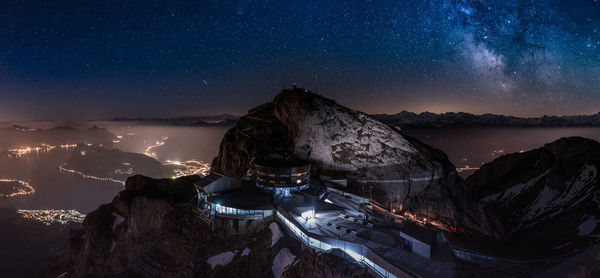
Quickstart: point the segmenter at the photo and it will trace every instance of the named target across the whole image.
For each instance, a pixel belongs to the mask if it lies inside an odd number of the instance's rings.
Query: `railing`
[[[273,215],[273,209],[262,210],[264,209],[252,210],[247,210],[228,207],[216,204],[211,204],[214,208],[214,212],[216,216],[239,219],[261,219]]]
[[[334,249],[340,249],[360,264],[367,267],[372,271],[381,277],[388,278],[394,278],[403,277],[412,278],[421,276],[405,268],[396,266],[390,263],[386,260],[375,253],[367,247],[361,244],[325,237],[311,233],[298,226],[292,222],[293,220],[288,219],[287,212],[278,206],[276,213],[278,218],[285,226],[289,230],[301,241],[308,246],[318,250],[327,251]],[[373,261],[382,262],[386,265],[382,266]],[[321,240],[317,239],[318,236]]]
[[[361,203],[369,203],[372,201],[368,198],[367,198],[360,196],[341,190],[328,186],[326,186],[326,190],[329,192],[333,192],[338,194],[344,197],[350,197],[351,200],[356,202],[360,204]]]
[[[220,213],[216,213],[216,216],[228,218],[237,219],[260,219],[265,218],[272,215],[272,210],[266,210],[261,213],[247,214],[234,214]]]

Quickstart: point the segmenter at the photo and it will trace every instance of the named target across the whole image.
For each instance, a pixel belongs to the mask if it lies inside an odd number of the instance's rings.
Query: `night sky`
[[[413,1],[407,0],[385,1],[167,1],[49,1],[5,0],[0,7],[0,120],[105,119],[115,117],[199,115],[221,113],[242,114],[250,108],[271,99],[283,86],[285,76],[289,88],[293,82],[313,90],[317,74],[319,92],[345,105],[370,113],[466,111],[479,114],[488,112],[524,116],[600,113],[600,3],[594,0],[568,1]]]

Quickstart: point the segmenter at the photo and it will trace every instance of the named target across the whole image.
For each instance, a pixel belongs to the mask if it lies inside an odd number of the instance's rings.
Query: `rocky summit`
[[[471,190],[475,200],[491,213],[498,216],[506,232],[504,248],[513,248],[522,255],[543,256],[550,254],[563,253],[584,248],[597,241],[600,234],[597,224],[600,220],[600,183],[598,179],[598,169],[600,169],[600,142],[579,137],[561,138],[538,149],[522,153],[504,155],[487,164],[466,179],[465,185]]]
[[[496,235],[500,232],[479,207],[473,205],[456,172],[455,168],[444,153],[412,138],[401,135],[396,129],[380,122],[366,114],[341,106],[334,101],[306,90],[297,88],[284,90],[271,102],[258,106],[239,119],[237,125],[228,131],[222,140],[218,154],[212,164],[212,171],[239,178],[245,176],[253,159],[275,153],[283,153],[309,160],[320,174],[344,175],[348,180],[348,191],[370,197],[391,211],[408,214],[421,219],[426,218],[444,225],[455,226],[489,235]]]

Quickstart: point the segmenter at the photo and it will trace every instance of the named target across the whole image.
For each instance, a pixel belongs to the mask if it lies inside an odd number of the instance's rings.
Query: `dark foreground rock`
[[[43,277],[45,269],[47,265],[56,261],[65,249],[70,230],[82,227],[79,223],[60,224],[56,223],[47,225],[39,221],[31,219],[26,219],[13,208],[0,208],[0,247],[0,258],[0,268],[2,277],[26,278],[33,277]]]
[[[270,218],[264,221],[230,220],[236,223],[219,223],[215,225],[239,227],[235,229],[217,229],[213,232],[208,224],[198,219],[193,210],[195,204],[193,182],[197,177],[193,176],[171,179],[156,180],[140,176],[133,176],[127,180],[126,189],[118,194],[111,203],[103,205],[87,216],[83,224],[83,229],[72,231],[67,254],[58,262],[50,267],[47,272],[47,277],[115,277],[273,277],[273,267],[275,258],[284,248],[294,256],[292,265],[312,265],[311,269],[305,269],[302,273],[311,277],[347,277],[349,273],[354,273],[358,276],[365,276],[366,272],[357,265],[330,254],[317,254],[313,249],[302,249],[300,243],[285,235],[273,245],[270,225],[275,225]],[[209,258],[228,252],[234,254],[230,262],[223,265],[209,265]],[[283,276],[287,275],[288,271],[284,271]],[[315,265],[315,261],[321,262]]]

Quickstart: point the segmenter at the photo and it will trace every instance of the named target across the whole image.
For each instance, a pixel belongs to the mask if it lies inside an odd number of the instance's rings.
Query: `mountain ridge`
[[[391,126],[406,127],[548,127],[595,126],[600,126],[600,113],[589,115],[559,116],[549,116],[545,115],[541,117],[521,117],[492,114],[484,114],[478,115],[462,112],[448,112],[439,114],[428,112],[416,113],[404,111],[394,114],[373,114],[371,116],[378,120]]]
[[[240,118],[237,124],[224,135],[217,157],[213,160],[211,171],[238,178],[245,176],[253,158],[260,158],[274,153],[290,155],[311,161],[315,171],[324,174],[343,175],[349,180],[346,190],[357,194],[370,196],[391,211],[395,210],[412,215],[420,219],[427,218],[450,226],[459,224],[467,230],[497,236],[502,232],[493,228],[493,217],[488,217],[468,200],[469,193],[464,190],[454,166],[443,152],[412,138],[402,135],[397,129],[384,124],[364,113],[339,105],[335,101],[301,88],[284,90],[271,101],[250,110],[247,115]]]
[[[535,257],[535,253],[551,254],[568,252],[584,248],[598,241],[600,217],[600,182],[598,178],[598,169],[600,169],[600,143],[594,140],[578,137],[566,137],[547,144],[539,148],[521,153],[506,154],[484,165],[465,180],[465,186],[469,188],[474,200],[479,203],[490,213],[498,216],[506,234],[504,240],[513,246],[517,241],[532,250],[522,250],[523,255],[528,252]]]

